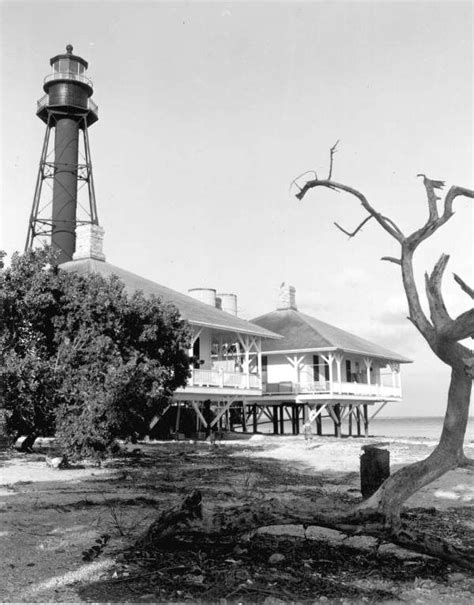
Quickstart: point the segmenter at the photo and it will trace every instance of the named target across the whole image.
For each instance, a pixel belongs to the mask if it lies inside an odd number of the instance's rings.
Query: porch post
[[[367,384],[369,385],[371,384],[371,380],[370,369],[371,369],[373,360],[369,358],[364,358],[364,362],[366,367],[367,380]]]
[[[260,387],[263,388],[262,383],[262,353],[261,340],[259,337],[256,341],[257,355],[257,370],[260,383]]]
[[[334,356],[331,352],[328,356],[329,371],[330,391],[331,396],[333,393],[333,364]]]
[[[342,382],[341,365],[343,357],[343,355],[338,353],[334,355],[334,357],[336,362],[337,380],[339,388],[339,390],[338,388],[339,394],[342,390]]]

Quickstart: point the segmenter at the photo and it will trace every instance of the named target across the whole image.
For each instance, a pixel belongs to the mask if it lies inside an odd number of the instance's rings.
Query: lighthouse
[[[45,94],[38,100],[36,114],[46,125],[25,249],[32,249],[36,242],[50,243],[58,253],[58,264],[72,260],[76,245],[76,227],[83,224],[98,225],[88,130],[98,119],[98,107],[92,100],[93,84],[87,75],[88,63],[80,56],[73,54],[73,47],[67,44],[66,53],[57,55],[50,59],[51,71],[44,79],[43,89]],[[86,188],[87,202],[79,203],[78,194]],[[54,144],[50,135],[54,129]],[[51,187],[44,187],[45,182]]]

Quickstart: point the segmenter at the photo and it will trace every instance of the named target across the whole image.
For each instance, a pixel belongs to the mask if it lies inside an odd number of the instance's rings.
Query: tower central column
[[[59,253],[58,263],[70,261],[75,250],[75,234],[76,222],[78,155],[79,133],[79,126],[77,120],[64,117],[57,121],[55,131],[55,174],[53,187],[52,216],[52,245]]]

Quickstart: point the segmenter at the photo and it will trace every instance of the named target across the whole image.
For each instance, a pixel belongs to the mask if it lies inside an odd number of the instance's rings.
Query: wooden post
[[[333,408],[333,409],[336,419],[334,423],[335,427],[335,435],[337,438],[341,438],[342,433],[341,432],[341,407],[339,403],[336,403]]]
[[[322,416],[323,415],[319,414],[316,419],[316,426],[317,434],[318,436],[322,436]],[[321,405],[317,405],[316,408],[319,413],[321,406]]]
[[[241,405],[242,407],[242,431],[246,433],[247,432],[246,413],[246,406],[244,402],[242,401]]]
[[[176,418],[175,431],[177,434],[179,431],[180,422],[181,408],[181,401],[178,401],[177,408]]]
[[[352,436],[353,422],[352,414],[353,416],[353,407],[351,403],[349,406],[349,413],[348,428],[349,436]]]
[[[281,404],[280,407],[280,434],[284,435],[284,408],[285,404]]]
[[[357,433],[360,438],[361,434],[361,418],[360,405],[359,403],[356,407],[356,419],[357,429]]]
[[[277,405],[273,405],[272,408],[273,431],[274,434],[278,434],[278,409],[279,409]]]
[[[299,404],[295,404],[295,424],[296,434],[299,435],[300,433],[300,417],[301,405]]]
[[[253,433],[257,433],[258,428],[257,415],[257,404],[253,404],[253,408],[252,412],[253,418]]]
[[[367,439],[369,436],[369,425],[368,408],[368,404],[363,404],[364,427],[364,434]]]

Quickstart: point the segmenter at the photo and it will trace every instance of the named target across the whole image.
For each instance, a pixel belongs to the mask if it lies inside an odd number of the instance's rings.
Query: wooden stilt
[[[322,416],[323,415],[319,414],[316,419],[316,426],[317,434],[318,436],[322,436],[323,432],[322,431]],[[317,411],[319,411],[321,407],[321,405],[316,405]]]
[[[338,403],[334,405],[333,409],[335,417],[334,421],[335,431],[335,435],[337,438],[341,438],[342,434],[341,429],[341,407],[339,403]]]
[[[353,404],[349,405],[349,411],[348,426],[348,430],[349,436],[352,436],[353,432]]]
[[[366,438],[369,437],[369,425],[368,408],[368,404],[363,404],[364,427],[364,434]]]
[[[257,433],[258,428],[257,413],[257,404],[254,404],[253,407],[252,416],[253,414],[253,433]]]
[[[175,433],[178,433],[179,431],[180,426],[181,406],[181,401],[178,401],[177,406],[176,420],[175,427]]]
[[[356,407],[356,419],[357,429],[357,433],[360,438],[361,434],[361,418],[360,405],[359,403]]]
[[[272,406],[272,414],[273,428],[273,432],[274,434],[278,434],[278,413],[279,409],[277,405],[273,405],[275,406]]]
[[[295,404],[295,434],[299,435],[300,433],[300,421],[301,405],[299,404]]]
[[[284,435],[284,410],[285,404],[281,404],[280,407],[280,434]]]
[[[242,415],[242,431],[246,433],[247,432],[246,413],[246,406],[244,402],[241,403]]]

